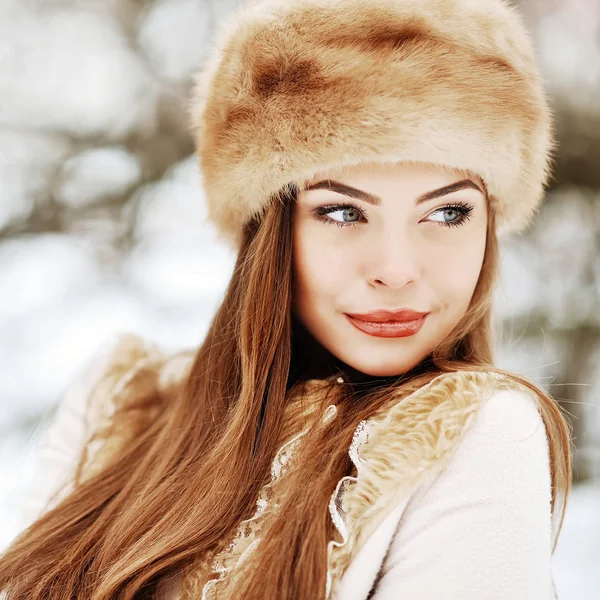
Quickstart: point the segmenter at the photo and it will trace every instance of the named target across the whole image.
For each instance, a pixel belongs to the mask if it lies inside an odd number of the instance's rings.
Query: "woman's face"
[[[453,329],[468,309],[479,275],[486,245],[487,208],[485,196],[477,180],[465,179],[464,175],[435,167],[403,163],[373,163],[319,173],[299,194],[293,218],[295,293],[293,307],[296,316],[308,331],[324,348],[351,367],[371,376],[396,376],[416,367]],[[403,308],[427,313],[419,330],[411,335],[403,335],[398,324],[366,324],[373,314],[354,319],[347,314],[362,314],[377,311],[395,311]]]

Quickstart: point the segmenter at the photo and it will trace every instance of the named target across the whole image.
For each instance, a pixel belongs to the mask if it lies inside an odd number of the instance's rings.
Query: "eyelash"
[[[349,223],[345,223],[326,217],[329,213],[347,209],[352,209],[357,210],[364,218],[367,212],[360,208],[356,205],[350,202],[345,202],[347,203],[322,206],[313,211],[319,220],[327,224],[332,224],[341,227],[353,227],[361,223],[360,221]],[[463,202],[458,202],[438,208],[430,214],[433,214],[450,209],[458,210],[460,217],[457,221],[445,222],[436,221],[440,226],[447,227],[459,227],[468,221],[473,210],[473,206]]]

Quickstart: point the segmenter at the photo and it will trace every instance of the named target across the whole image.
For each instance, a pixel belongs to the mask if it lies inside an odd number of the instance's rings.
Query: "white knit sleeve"
[[[401,519],[382,567],[372,600],[547,600],[556,597],[551,568],[551,481],[547,439],[544,424],[533,399],[524,392],[503,389],[486,401],[446,469],[432,485],[412,498]]]
[[[35,461],[33,478],[27,486],[21,512],[20,530],[24,529],[44,513],[57,504],[71,491],[76,468],[85,443],[90,433],[90,428],[86,418],[87,401],[93,386],[106,371],[111,361],[116,341],[112,339],[81,366],[61,398],[51,419],[41,424],[42,432],[34,447]]]

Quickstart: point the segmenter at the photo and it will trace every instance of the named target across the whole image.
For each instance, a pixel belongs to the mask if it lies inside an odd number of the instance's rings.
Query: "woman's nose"
[[[376,286],[382,285],[392,288],[400,288],[407,284],[418,279],[421,274],[421,263],[422,257],[414,242],[410,240],[408,236],[396,232],[380,234],[377,240],[372,241],[366,252],[369,258],[366,263],[367,279],[370,284]]]

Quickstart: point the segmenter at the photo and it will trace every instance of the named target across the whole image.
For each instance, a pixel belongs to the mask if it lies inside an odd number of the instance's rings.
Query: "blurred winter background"
[[[134,331],[168,350],[199,345],[228,280],[235,260],[207,222],[202,190],[184,109],[191,75],[203,58],[219,21],[239,3],[235,0],[0,0],[0,550],[17,534],[19,509],[32,476],[36,447],[45,423],[77,369],[109,338],[122,331]],[[575,484],[553,566],[560,600],[586,600],[600,597],[600,256],[600,0],[521,0],[520,5],[532,32],[557,117],[560,147],[555,180],[537,222],[527,233],[503,242],[503,276],[497,299],[500,365],[527,375],[550,391],[570,415],[575,441]]]

